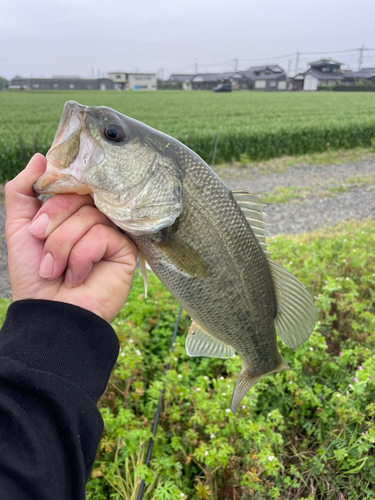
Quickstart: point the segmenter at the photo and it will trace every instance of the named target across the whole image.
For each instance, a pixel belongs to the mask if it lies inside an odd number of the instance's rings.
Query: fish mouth
[[[54,140],[51,147],[46,156],[47,162],[46,171],[33,186],[34,190],[39,194],[53,194],[72,193],[85,194],[92,193],[91,187],[80,180],[86,170],[100,163],[104,158],[104,150],[97,140],[93,138],[86,123],[86,113],[87,107],[79,104],[74,101],[68,101],[65,105]]]

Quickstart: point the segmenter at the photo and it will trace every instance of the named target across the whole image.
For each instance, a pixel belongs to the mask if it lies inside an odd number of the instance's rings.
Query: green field
[[[52,141],[65,101],[72,99],[87,105],[104,105],[112,107],[123,113],[140,120],[179,139],[203,157],[206,161],[211,162],[215,140],[220,125],[221,129],[216,162],[245,158],[257,160],[288,155],[297,155],[332,149],[370,146],[375,134],[375,97],[370,93],[276,93],[234,92],[230,94],[214,94],[210,92],[192,92],[166,91],[137,93],[127,92],[72,91],[68,92],[54,92],[0,93],[0,182],[13,177],[25,164],[30,156],[37,151],[46,153]]]

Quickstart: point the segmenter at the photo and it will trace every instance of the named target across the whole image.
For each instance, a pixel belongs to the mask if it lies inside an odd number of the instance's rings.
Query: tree
[[[8,80],[0,76],[0,90],[3,90],[8,87]]]

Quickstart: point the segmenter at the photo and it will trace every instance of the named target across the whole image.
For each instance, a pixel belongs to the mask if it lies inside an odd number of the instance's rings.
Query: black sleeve
[[[85,500],[85,486],[93,464],[103,428],[103,423],[96,405],[99,398],[104,391],[118,354],[118,340],[112,328],[98,316],[84,309],[64,303],[39,300],[16,301],[9,307],[5,322],[0,332],[0,500]]]

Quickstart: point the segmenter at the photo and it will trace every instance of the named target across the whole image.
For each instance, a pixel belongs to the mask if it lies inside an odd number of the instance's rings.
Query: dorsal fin
[[[255,194],[251,194],[247,188],[237,189],[230,191],[230,192],[252,229],[254,234],[259,242],[260,246],[267,256],[270,256],[270,252],[267,251],[267,244],[265,240],[267,233],[266,224],[264,221],[265,214],[262,212],[262,208],[266,206],[266,205],[259,202],[259,196]]]

